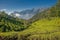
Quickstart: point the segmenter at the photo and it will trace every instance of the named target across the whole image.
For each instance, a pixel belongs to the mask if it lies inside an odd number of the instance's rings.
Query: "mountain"
[[[24,24],[24,21],[26,20],[16,18],[11,16],[7,14],[3,11],[1,12],[0,13],[0,32],[4,32],[15,31],[19,31],[23,30],[27,28]]]
[[[43,11],[36,14],[31,18],[28,20],[31,24],[32,23],[36,21],[41,19],[46,18],[50,20],[51,17],[60,17],[60,2],[59,0],[56,4],[49,8],[48,8]]]
[[[11,14],[12,16],[20,18],[25,19],[27,20],[31,18],[36,14],[44,10],[45,9],[39,9],[41,8],[37,9],[33,8],[34,9],[28,9],[20,11],[22,12],[15,11],[12,13]]]
[[[22,32],[20,32],[20,39],[22,40],[26,39],[24,40],[60,40],[60,0],[58,2],[58,3],[50,8],[47,9],[42,12],[39,13],[34,16],[29,20],[28,21],[32,22],[28,29],[27,29]]]

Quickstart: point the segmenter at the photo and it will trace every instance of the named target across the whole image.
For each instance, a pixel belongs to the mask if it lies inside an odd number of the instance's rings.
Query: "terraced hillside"
[[[33,23],[32,24],[30,27],[22,32],[20,32],[20,36],[21,38],[19,39],[26,40],[24,39],[29,40],[60,40],[60,18],[58,17],[53,17],[55,18],[51,18],[49,21],[49,19],[45,19],[39,20]]]
[[[4,39],[10,40],[8,39],[13,40],[60,40],[60,18],[58,17],[54,17],[50,19],[50,20],[46,18],[47,19],[42,19],[37,21],[33,23],[32,24],[29,28],[23,31],[19,32],[10,32],[0,33],[1,38],[0,36],[1,40],[2,39],[6,38]],[[8,34],[7,35],[7,33],[8,33]]]

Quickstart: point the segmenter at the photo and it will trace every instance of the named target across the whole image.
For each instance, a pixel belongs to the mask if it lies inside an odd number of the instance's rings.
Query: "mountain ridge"
[[[44,8],[39,9],[41,8],[35,9],[34,7],[33,9],[29,9],[23,10],[19,12],[17,11],[13,11],[15,12],[11,13],[12,16],[16,16],[16,14],[18,14],[17,17],[19,18],[26,19],[27,20],[31,18],[36,14],[44,10]]]

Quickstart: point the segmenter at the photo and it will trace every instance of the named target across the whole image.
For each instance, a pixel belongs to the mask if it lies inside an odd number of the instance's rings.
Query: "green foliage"
[[[4,12],[0,12],[0,32],[4,32],[15,31],[20,31],[25,29],[26,28],[28,27],[25,27],[23,20],[24,22],[24,20],[12,17],[8,15],[3,11]]]
[[[33,23],[32,24],[29,28],[23,31],[19,32],[10,32],[0,33],[1,38],[0,39],[2,38],[2,39],[6,40],[6,39],[11,40],[60,40],[60,18],[58,17],[52,17],[50,20],[46,18],[44,19],[39,20]],[[5,38],[5,39],[4,39],[4,38]]]

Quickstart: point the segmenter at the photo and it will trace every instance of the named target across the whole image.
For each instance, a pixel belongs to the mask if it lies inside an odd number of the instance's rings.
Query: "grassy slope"
[[[51,20],[45,19],[39,20],[34,23],[31,24],[33,25],[29,26],[31,27],[22,32],[20,32],[20,35],[24,36],[28,36],[25,38],[31,39],[35,37],[36,37],[38,40],[40,36],[44,38],[45,37],[49,37],[47,36],[51,35],[53,39],[53,35],[54,37],[57,36],[55,37],[60,36],[60,18],[56,17],[53,18],[49,19]]]
[[[30,40],[34,39],[32,40],[39,39],[44,40],[42,39],[46,40],[50,39],[51,40],[56,40],[60,38],[60,18],[58,17],[53,17],[55,18],[51,18],[50,20],[46,18],[47,19],[42,19],[37,21],[33,23],[32,24],[29,28],[23,31],[19,32],[10,32],[6,33],[8,32],[4,33],[0,33],[0,36],[10,36],[8,35],[14,36],[16,33],[18,35],[18,39],[20,40],[20,39],[24,40],[24,39],[28,40],[26,39],[32,39]]]

